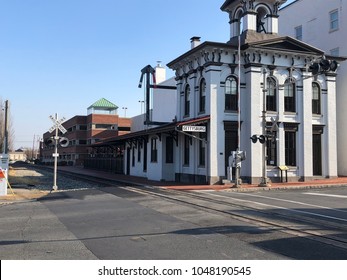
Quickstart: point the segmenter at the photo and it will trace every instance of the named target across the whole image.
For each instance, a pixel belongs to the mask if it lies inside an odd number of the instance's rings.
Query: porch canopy
[[[210,119],[210,115],[178,122],[174,122],[148,129],[130,133],[123,135],[111,138],[105,139],[102,141],[89,146],[92,148],[97,148],[115,146],[119,146],[123,145],[127,142],[131,143],[135,141],[142,140],[148,141],[148,135],[159,135],[163,133],[169,134],[169,135],[173,136],[177,142],[177,136],[178,132],[182,130],[182,126],[187,125],[192,126],[207,123]]]

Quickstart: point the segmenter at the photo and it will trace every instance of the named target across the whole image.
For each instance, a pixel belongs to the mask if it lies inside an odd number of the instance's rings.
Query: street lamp
[[[122,107],[122,108],[124,111],[124,117],[126,117],[126,111],[128,108],[126,107]]]
[[[137,101],[140,103],[141,110],[141,114],[142,116],[143,112],[144,101],[142,100]]]

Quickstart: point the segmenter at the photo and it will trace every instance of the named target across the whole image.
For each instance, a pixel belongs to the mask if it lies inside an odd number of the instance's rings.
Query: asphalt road
[[[78,259],[82,260],[91,259],[136,259],[140,260],[153,259],[214,259],[257,259],[347,259],[347,250],[338,246],[303,236],[299,236],[283,230],[227,215],[205,210],[188,204],[184,204],[145,194],[122,187],[107,188],[53,193],[37,201],[17,202],[0,206],[0,259],[63,259]],[[199,192],[204,196],[250,205],[257,207],[262,211],[274,211],[276,219],[282,219],[287,222],[286,215],[308,216],[311,222],[320,221],[346,226],[347,216],[346,204],[347,188],[336,189],[279,191],[248,193],[214,192]],[[303,227],[312,227],[303,220],[299,224]],[[343,232],[339,232],[339,237],[344,238]],[[252,216],[254,211],[247,210]],[[277,215],[277,211],[281,211],[281,216]]]

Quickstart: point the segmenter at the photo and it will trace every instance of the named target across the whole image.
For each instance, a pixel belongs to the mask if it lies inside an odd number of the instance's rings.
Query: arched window
[[[185,116],[189,116],[190,112],[190,87],[188,84],[185,89],[184,100],[184,114]]]
[[[257,32],[259,33],[263,33],[261,32],[267,33],[267,22],[268,10],[263,7],[259,7],[257,10]]]
[[[284,92],[284,104],[285,112],[296,112],[296,98],[295,87],[296,89],[295,83],[294,83],[289,79],[285,81]]]
[[[275,79],[271,77],[268,77],[267,80],[267,84],[266,103],[266,107],[267,111],[277,111],[277,87]]]
[[[243,16],[243,10],[240,9],[240,10],[236,12],[237,25],[236,27],[237,29],[235,33],[237,35],[241,35],[243,31],[243,21],[244,23]]]
[[[321,114],[321,89],[318,83],[314,82],[312,84],[312,113],[315,114]]]
[[[201,79],[200,83],[199,96],[199,112],[201,113],[205,112],[205,108],[206,92],[206,83],[205,79]]]
[[[238,109],[238,89],[237,80],[235,77],[231,76],[227,78],[225,85],[225,110],[228,111],[237,111]]]

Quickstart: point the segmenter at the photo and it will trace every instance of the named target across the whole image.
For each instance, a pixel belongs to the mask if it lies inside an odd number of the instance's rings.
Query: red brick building
[[[66,121],[62,124],[67,131],[63,136],[60,132],[59,136],[66,137],[69,141],[68,147],[58,147],[59,156],[58,161],[61,164],[76,165],[83,165],[84,160],[89,157],[89,146],[107,138],[123,135],[130,132],[131,124],[131,119],[119,117],[117,113],[118,106],[103,98],[102,98],[87,108],[87,116],[75,116]],[[41,159],[43,163],[50,164],[55,160],[52,156],[54,150],[54,145],[48,145],[49,141],[55,132],[46,132],[43,136],[44,144],[41,150]]]

